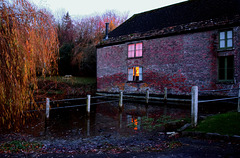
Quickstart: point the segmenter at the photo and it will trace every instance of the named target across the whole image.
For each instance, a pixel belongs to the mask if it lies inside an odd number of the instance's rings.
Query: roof
[[[145,36],[150,36],[162,34],[167,34],[170,28],[170,33],[179,32],[185,30],[193,29],[193,24],[195,29],[203,26],[203,22],[206,26],[211,25],[216,25],[220,23],[224,20],[234,20],[239,22],[240,8],[240,0],[191,0],[184,2],[180,3],[157,9],[137,14],[134,15],[118,27],[108,34],[109,39],[103,43],[110,43],[118,41],[130,40],[127,37],[131,36],[131,39],[136,39]],[[171,30],[173,28],[175,30]]]

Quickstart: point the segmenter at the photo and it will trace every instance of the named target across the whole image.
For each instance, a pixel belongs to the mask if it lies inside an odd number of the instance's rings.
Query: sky
[[[99,14],[103,13],[108,10],[116,10],[117,12],[124,13],[129,13],[129,17],[137,13],[141,13],[142,12],[147,11],[165,6],[185,1],[187,0],[116,0],[118,1],[110,0],[30,0],[33,2],[38,6],[47,8],[51,10],[54,15],[59,14],[63,12],[69,12],[70,16],[74,17],[83,16],[87,16],[95,14]]]

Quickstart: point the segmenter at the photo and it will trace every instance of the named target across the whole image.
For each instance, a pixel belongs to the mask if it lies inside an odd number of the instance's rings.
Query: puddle
[[[146,104],[136,103],[130,103],[124,102],[124,110],[119,110],[118,101],[113,103],[109,103],[94,105],[91,106],[91,112],[89,118],[87,115],[85,106],[75,108],[71,108],[59,109],[50,110],[50,118],[46,121],[44,112],[34,112],[40,115],[34,119],[27,121],[25,125],[21,129],[22,134],[32,135],[33,137],[56,138],[62,138],[66,139],[75,138],[79,137],[80,138],[103,135],[107,136],[109,134],[130,135],[140,131],[144,131],[143,124],[143,119],[150,118],[155,120],[164,116],[169,116],[174,119],[190,118],[190,111],[191,113],[190,105],[184,105],[184,106],[176,104],[172,105],[156,104],[146,106]],[[205,114],[212,113],[204,108],[208,107],[208,105],[199,107],[200,114],[207,113]],[[217,109],[226,110],[226,108],[222,108],[222,105],[218,104],[214,105],[212,103],[210,109]]]

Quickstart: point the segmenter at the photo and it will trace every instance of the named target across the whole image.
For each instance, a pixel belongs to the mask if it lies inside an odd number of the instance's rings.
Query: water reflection
[[[171,107],[162,105],[148,105],[136,103],[124,103],[124,109],[119,111],[118,102],[114,103],[110,103],[95,105],[91,106],[91,112],[89,118],[86,112],[86,107],[82,107],[51,110],[49,119],[45,119],[45,112],[43,111],[41,115],[40,119],[33,120],[28,122],[22,129],[22,133],[30,134],[36,137],[57,138],[63,137],[64,139],[68,138],[77,137],[85,137],[101,135],[106,135],[110,133],[128,134],[132,134],[136,131],[142,130],[141,125],[142,116],[143,117],[157,118],[163,115],[170,115],[175,118],[181,118],[190,116],[190,109],[178,108]],[[133,126],[129,126],[130,123]]]
[[[133,128],[135,131],[140,130],[141,122],[141,117],[131,116],[133,115],[127,115],[127,122],[128,124],[132,124],[133,126]]]

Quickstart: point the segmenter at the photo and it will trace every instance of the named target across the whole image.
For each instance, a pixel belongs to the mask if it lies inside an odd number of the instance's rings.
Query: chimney
[[[106,29],[105,40],[109,39],[108,38],[108,31],[109,23],[105,23],[106,25]]]

